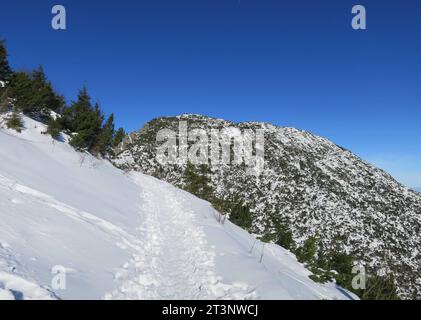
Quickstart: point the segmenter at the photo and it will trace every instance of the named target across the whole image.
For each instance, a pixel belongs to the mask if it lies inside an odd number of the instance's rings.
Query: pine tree
[[[340,285],[345,288],[351,287],[352,278],[356,275],[352,275],[353,260],[352,256],[345,253],[337,250],[333,250],[327,257],[328,261],[328,270],[334,270],[338,273],[335,276],[336,282]]]
[[[43,90],[46,83],[47,82],[45,73],[42,66],[39,66],[38,68],[34,70],[31,74],[31,78],[33,82],[33,87],[34,93],[40,97],[37,98],[41,100],[44,93]]]
[[[103,120],[103,116],[98,105],[96,105],[92,110],[91,108],[79,110],[76,115],[75,122],[76,132],[76,136],[74,136],[70,142],[74,147],[80,150],[84,149],[92,152],[92,148],[97,140],[100,133]]]
[[[34,98],[32,82],[31,78],[29,74],[25,72],[17,72],[12,75],[10,86],[10,90],[9,94],[13,101],[14,106],[19,110],[27,114],[31,113],[36,109],[34,106],[35,99]]]
[[[212,188],[210,184],[211,182],[209,176],[210,171],[209,166],[205,165],[201,165],[197,168],[189,162],[184,173],[185,190],[197,196],[198,197],[209,201],[212,200]]]
[[[394,279],[393,277],[388,275],[382,276],[375,275],[368,277],[366,286],[366,290],[361,290],[360,295],[361,299],[366,300],[400,300],[400,299],[397,293],[397,290]]]
[[[22,72],[14,73],[11,79],[8,94],[13,100],[16,108],[26,114],[36,118],[42,121],[47,121],[50,116],[50,110],[58,112],[64,107],[64,98],[56,93],[53,88],[51,82],[48,81],[42,68],[40,67],[32,73]]]
[[[278,219],[274,221],[276,232],[276,244],[286,249],[292,249],[294,246],[293,234],[292,233],[287,226],[287,223],[283,222]]]
[[[107,154],[110,150],[112,146],[113,139],[114,133],[114,116],[112,113],[104,125],[96,138],[96,140],[92,147],[90,151],[95,155],[99,154],[103,155]]]
[[[249,207],[240,202],[238,202],[231,206],[229,217],[230,221],[239,226],[247,230],[251,228],[253,222],[251,213]]]
[[[48,108],[49,109],[57,113],[61,113],[65,105],[65,99],[63,96],[56,93],[53,88],[51,81],[48,81],[45,86],[45,92],[46,104]]]
[[[117,146],[123,141],[125,134],[125,132],[123,128],[119,128],[116,132],[113,139],[113,144],[112,142],[113,148],[119,147]]]
[[[12,71],[9,65],[8,58],[7,59],[8,56],[4,40],[0,40],[0,81],[5,82],[4,85],[9,81],[12,75]]]
[[[307,263],[312,264],[314,261],[315,256],[317,252],[317,238],[314,236],[310,236],[304,243],[302,247],[301,247],[296,250],[296,254],[298,261]]]
[[[69,131],[73,134],[70,144],[78,150],[86,150],[91,151],[98,139],[104,118],[98,104],[93,107],[85,85],[79,92],[77,101],[72,103],[70,107],[65,109],[60,120],[60,122],[63,128]]]
[[[5,123],[7,127],[7,128],[12,129],[20,133],[24,127],[24,125],[21,117],[18,113],[14,112],[13,112],[11,116],[7,118]]]
[[[0,88],[0,113],[4,112],[9,110],[10,106],[11,106],[9,96],[9,89],[11,88],[6,88],[4,89]]]
[[[60,137],[62,128],[60,122],[54,119],[55,118],[50,118],[48,122],[47,123],[47,133],[51,135],[52,138],[58,140]]]
[[[59,95],[54,92],[51,81],[48,81],[43,69],[40,65],[31,75],[32,80],[33,92],[35,103],[41,111],[46,111],[51,110],[56,112],[60,112],[64,105],[64,97]]]
[[[63,128],[75,133],[81,131],[83,128],[83,123],[88,113],[92,111],[92,107],[90,98],[88,94],[86,86],[83,86],[79,92],[77,101],[72,103],[70,107],[65,109],[60,120],[62,124]]]

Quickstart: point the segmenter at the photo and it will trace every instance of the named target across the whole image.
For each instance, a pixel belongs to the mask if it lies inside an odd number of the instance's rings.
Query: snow
[[[220,224],[217,212],[206,202],[155,178],[135,172],[124,173],[109,163],[75,151],[68,145],[66,136],[61,143],[44,134],[45,126],[24,116],[25,128],[20,134],[4,128],[0,128],[0,299],[236,299],[347,299],[356,297],[332,283],[318,284],[309,279],[310,272],[288,251],[276,245],[260,243],[245,231],[227,221]],[[62,265],[66,271],[66,288],[55,288],[53,284],[56,274],[51,271]]]
[[[8,273],[0,272],[0,300],[17,300],[25,298],[25,300],[49,300],[53,299],[53,295],[49,292],[38,285],[13,274]]]

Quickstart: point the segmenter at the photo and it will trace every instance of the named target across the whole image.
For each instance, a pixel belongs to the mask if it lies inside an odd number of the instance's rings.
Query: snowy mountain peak
[[[196,115],[182,115],[175,117],[161,117],[149,122],[118,150],[114,163],[122,169],[137,171],[155,176],[180,188],[189,189],[192,168],[182,164],[162,165],[156,160],[156,151],[159,146],[156,137],[160,129],[169,129],[177,132],[180,120],[186,121],[189,129],[205,129],[208,133],[213,128],[232,127],[240,129],[265,129],[264,172],[258,177],[250,177],[243,166],[234,164],[215,168],[210,166],[208,172],[197,170],[195,174],[201,176],[201,181],[208,181],[202,192],[196,195],[212,200],[215,206],[227,208],[240,204],[250,209],[251,217],[241,222],[250,232],[258,235],[271,242],[282,242],[282,232],[286,230],[292,234],[293,246],[298,249],[311,237],[317,237],[318,256],[335,252],[345,255],[350,255],[354,261],[363,264],[370,274],[386,274],[392,277],[401,298],[421,297],[421,195],[400,184],[388,174],[364,161],[349,151],[324,138],[295,128],[279,127],[270,124],[251,122],[238,123]]]

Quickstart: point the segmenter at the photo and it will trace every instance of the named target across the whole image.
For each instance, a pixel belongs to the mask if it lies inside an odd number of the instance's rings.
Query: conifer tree
[[[103,120],[104,120],[101,110],[97,103],[93,108],[92,106],[90,97],[85,86],[79,92],[77,101],[72,103],[70,107],[65,109],[60,120],[62,127],[73,133],[73,136],[69,143],[78,150],[86,150],[91,152],[97,154],[102,150],[97,146],[101,132]]]
[[[4,88],[6,89],[0,88],[0,113],[7,111],[10,107],[10,101],[8,91],[9,93],[9,88]]]
[[[4,40],[0,40],[0,81],[5,82],[4,85],[10,80],[12,73],[12,71],[9,65],[8,58],[7,59],[8,56]]]
[[[92,148],[91,152],[96,155],[100,154],[104,155],[109,152],[112,146],[113,139],[114,133],[114,116],[112,113],[100,131]]]
[[[47,112],[50,110],[57,112],[60,112],[64,105],[64,97],[61,96],[55,93],[51,81],[48,81],[46,76],[42,67],[40,66],[31,74],[34,99],[34,103],[40,111]]]
[[[312,264],[313,261],[317,252],[317,238],[314,236],[310,236],[304,243],[302,247],[298,248],[296,254],[298,261],[307,263]]]
[[[184,175],[185,186],[185,190],[203,199],[207,200],[211,200],[212,194],[212,188],[210,184],[209,171],[210,173],[209,166],[203,164],[196,168],[192,163],[188,162]]]
[[[103,117],[100,110],[97,104],[94,109],[88,109],[84,111],[79,111],[76,118],[76,136],[73,137],[70,143],[77,149],[85,149],[92,152],[92,148],[94,147],[94,144],[97,140],[101,130],[101,126],[103,121]]]
[[[50,115],[50,110],[58,112],[64,107],[64,98],[55,92],[50,81],[48,81],[41,66],[37,69],[33,73],[21,72],[14,73],[11,79],[8,94],[13,100],[14,106],[19,110],[29,115],[34,116],[40,120],[48,120]]]
[[[352,278],[355,276],[352,274],[353,260],[352,256],[338,250],[334,250],[329,253],[328,258],[327,264],[328,262],[328,269],[336,271],[338,273],[334,276],[338,284],[345,288],[351,287]]]
[[[273,222],[275,223],[276,235],[276,244],[281,246],[286,249],[293,249],[294,245],[293,235],[290,229],[288,228],[287,223],[279,220],[281,219],[277,219]]]
[[[21,117],[18,113],[14,112],[13,112],[11,116],[7,118],[5,123],[7,127],[7,128],[12,129],[20,133],[24,127],[24,125]]]
[[[27,114],[28,114],[36,110],[36,107],[34,106],[35,100],[31,78],[29,74],[25,72],[17,72],[12,75],[10,86],[10,90],[9,94],[13,101],[14,106],[19,110]]]
[[[123,140],[125,135],[125,132],[123,128],[119,128],[116,132],[113,139],[113,144],[112,144],[115,149]]]
[[[56,140],[60,138],[62,128],[60,122],[53,118],[50,118],[47,123],[47,133],[50,134],[53,139],[57,139]]]
[[[361,290],[360,294],[361,299],[366,300],[400,300],[400,299],[397,293],[397,290],[393,276],[387,275],[383,276],[373,275],[368,277],[366,286],[366,290]]]
[[[83,121],[87,113],[92,109],[90,97],[89,97],[86,86],[83,86],[79,92],[77,101],[72,103],[69,108],[66,108],[63,112],[62,116],[60,120],[63,127],[71,132],[75,133],[81,130]]]
[[[236,202],[231,208],[229,217],[230,221],[239,226],[243,228],[247,229],[251,228],[253,222],[251,213],[249,207],[244,204],[240,202]]]

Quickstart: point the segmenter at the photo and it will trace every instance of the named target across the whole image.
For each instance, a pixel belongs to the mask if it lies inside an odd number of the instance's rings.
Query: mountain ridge
[[[187,121],[189,128],[209,130],[228,126],[243,129],[265,129],[265,168],[259,180],[246,175],[241,166],[232,165],[219,168],[211,168],[202,175],[208,179],[211,191],[209,197],[230,201],[235,197],[251,209],[252,222],[249,230],[271,241],[278,241],[277,220],[287,225],[297,246],[302,246],[309,237],[319,237],[318,247],[321,251],[338,247],[343,252],[351,255],[366,266],[371,273],[383,273],[392,275],[402,298],[420,297],[421,279],[421,252],[419,231],[421,227],[421,195],[402,185],[386,172],[365,161],[348,150],[335,144],[329,140],[306,131],[290,127],[279,127],[272,124],[252,121],[238,123],[199,115],[184,114],[178,116],[156,118],[145,124],[143,128],[131,135],[131,141],[125,140],[113,162],[120,168],[134,170],[153,175],[182,188],[188,187],[185,177],[187,166],[179,165],[161,165],[156,160],[156,134],[161,129],[170,129],[177,132],[178,121]]]

